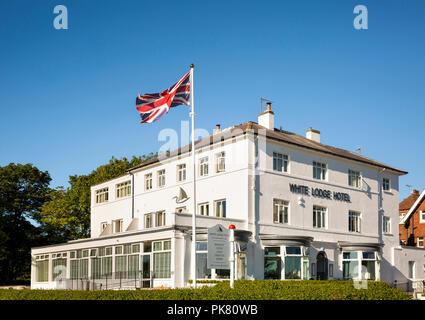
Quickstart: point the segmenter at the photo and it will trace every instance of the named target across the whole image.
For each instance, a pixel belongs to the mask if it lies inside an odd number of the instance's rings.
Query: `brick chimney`
[[[313,129],[311,127],[307,129],[306,134],[306,138],[316,142],[320,143],[320,131]]]
[[[258,115],[258,124],[268,129],[273,130],[274,130],[274,113],[271,109],[271,102],[267,102],[267,107],[266,111],[263,112]]]

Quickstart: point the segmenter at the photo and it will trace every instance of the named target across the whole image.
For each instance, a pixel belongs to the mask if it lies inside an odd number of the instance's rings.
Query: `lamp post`
[[[235,270],[235,263],[234,236],[235,225],[232,224],[229,226],[230,232],[229,240],[230,244],[230,255],[229,259],[230,265],[230,288],[233,288],[234,286]]]

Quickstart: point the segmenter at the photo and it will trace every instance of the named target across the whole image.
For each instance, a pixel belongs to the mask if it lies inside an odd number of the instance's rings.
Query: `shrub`
[[[0,290],[0,300],[405,300],[410,299],[407,295],[394,289],[384,282],[368,282],[368,289],[356,289],[351,281],[319,281],[315,280],[299,281],[259,280],[255,281],[240,280],[235,282],[234,290],[229,288],[229,281],[221,281],[212,287],[203,287],[195,289],[189,288],[184,288],[164,290],[122,290],[116,291],[112,290],[92,291],[50,290]]]

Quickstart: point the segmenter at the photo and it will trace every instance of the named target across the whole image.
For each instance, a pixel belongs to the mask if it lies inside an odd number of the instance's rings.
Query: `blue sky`
[[[180,120],[188,120],[188,106],[177,107],[155,124],[140,125],[134,101],[137,94],[164,90],[186,73],[191,63],[195,64],[195,88],[197,127],[212,131],[217,123],[225,127],[251,120],[257,121],[260,96],[274,100],[275,126],[303,135],[309,126],[321,131],[323,143],[353,151],[360,146],[363,155],[410,172],[400,179],[400,199],[408,195],[407,184],[421,190],[425,187],[424,149],[425,89],[425,2],[421,0],[353,1],[349,0],[297,1],[120,1],[47,0],[33,1],[16,0],[0,2],[0,165],[29,162],[51,173],[53,186],[67,185],[68,175],[88,173],[111,158],[144,154],[158,150],[162,143],[157,138],[161,128],[174,128],[180,131]],[[353,9],[358,3],[368,7],[368,30],[356,30],[353,26]],[[55,5],[65,5],[68,10],[68,30],[56,30],[53,26]]]

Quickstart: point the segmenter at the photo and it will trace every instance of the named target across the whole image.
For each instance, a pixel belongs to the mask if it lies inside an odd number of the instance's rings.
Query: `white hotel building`
[[[424,251],[411,251],[400,248],[398,230],[399,176],[406,172],[372,160],[355,153],[321,144],[319,131],[308,129],[305,137],[274,128],[274,115],[269,106],[258,118],[258,123],[249,122],[222,130],[217,129],[213,134],[196,142],[196,215],[197,279],[229,279],[229,270],[207,270],[207,228],[220,224],[227,227],[231,224],[236,225],[236,279],[355,279],[359,277],[391,283],[405,281],[412,270],[408,270],[409,260],[417,261],[414,278],[424,278]],[[190,271],[191,243],[194,239],[191,229],[193,206],[193,168],[191,146],[188,145],[161,158],[149,161],[131,169],[123,176],[91,187],[91,238],[32,249],[32,288],[79,288],[158,287],[184,287],[189,285]]]

